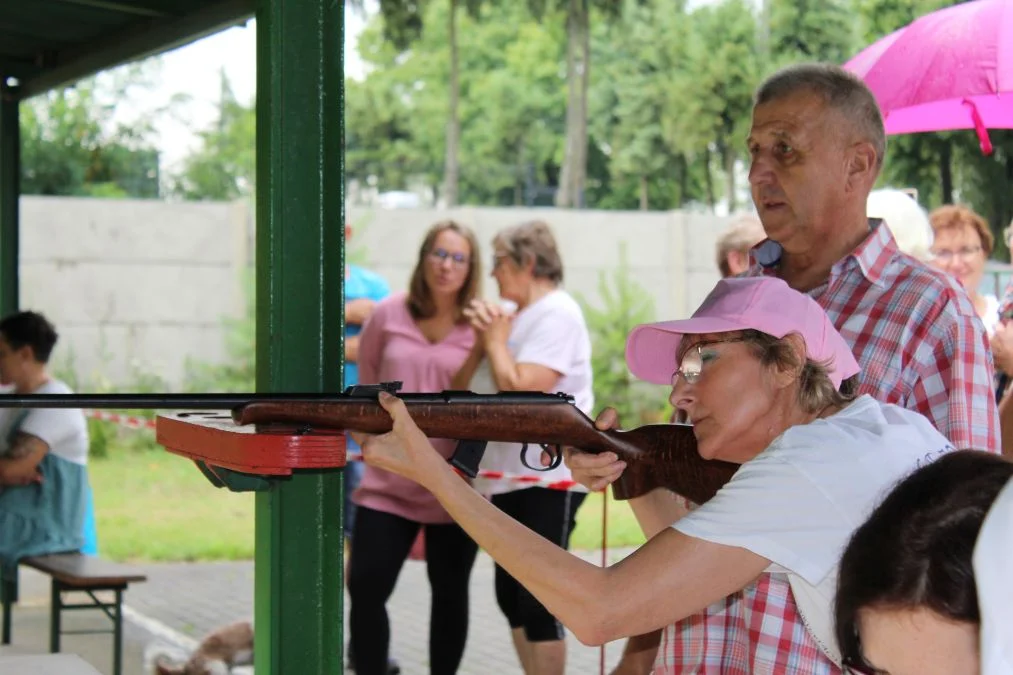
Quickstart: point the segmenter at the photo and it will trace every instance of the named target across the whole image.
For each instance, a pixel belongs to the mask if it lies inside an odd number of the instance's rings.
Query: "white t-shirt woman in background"
[[[563,277],[562,263],[553,234],[547,224],[535,220],[500,232],[493,240],[492,274],[498,285],[501,298],[517,309],[476,300],[467,311],[477,335],[474,349],[451,385],[456,389],[470,389],[477,392],[520,391],[564,392],[574,397],[577,408],[590,415],[593,402],[590,336],[581,309],[574,299],[559,287]],[[569,481],[571,475],[564,464],[548,472],[527,468],[521,460],[521,444],[488,443],[480,469],[505,473],[505,480],[477,480],[475,486],[500,509],[563,548],[567,549],[577,510],[587,493],[511,481],[508,476],[536,476],[545,481]],[[562,675],[566,659],[563,626],[521,585],[497,565],[495,575],[497,601],[512,629],[514,642],[526,671],[540,675]],[[541,448],[529,447],[526,462],[538,467]]]

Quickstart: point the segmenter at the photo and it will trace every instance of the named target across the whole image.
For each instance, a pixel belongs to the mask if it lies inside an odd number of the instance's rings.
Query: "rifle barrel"
[[[83,393],[79,394],[32,394],[28,395],[6,394],[0,395],[0,408],[67,408],[145,410],[158,409],[183,410],[227,410],[257,400],[289,400],[292,394],[274,394],[269,397],[264,394],[153,394],[120,393],[100,394]],[[333,399],[333,395],[301,394],[291,400],[318,402],[322,400]]]
[[[127,393],[29,394],[0,394],[0,408],[60,408],[150,410],[156,409],[175,410],[230,410],[254,402],[307,403],[343,403],[376,401],[376,394],[350,394],[318,393],[239,393],[217,394]],[[428,403],[569,403],[573,398],[562,394],[547,394],[539,392],[507,392],[480,396],[468,391],[444,391],[435,393],[417,393],[397,394],[407,402]]]

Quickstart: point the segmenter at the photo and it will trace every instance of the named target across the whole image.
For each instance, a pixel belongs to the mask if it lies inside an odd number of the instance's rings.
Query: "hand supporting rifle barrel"
[[[303,433],[348,429],[372,433],[387,433],[393,426],[389,415],[378,403],[380,390],[399,396],[424,434],[434,438],[448,438],[460,441],[450,462],[467,476],[476,477],[487,441],[522,443],[522,461],[532,469],[549,470],[560,465],[564,445],[593,453],[612,451],[628,465],[623,477],[612,486],[617,499],[629,499],[663,486],[699,504],[708,500],[738,470],[736,464],[700,458],[691,425],[653,424],[629,430],[601,430],[574,405],[572,396],[539,392],[507,392],[480,395],[467,391],[398,394],[401,382],[350,386],[344,393],[164,394],[0,395],[0,407],[25,407],[200,410],[230,410],[233,421],[240,425],[255,425],[258,430],[277,425],[293,426]],[[552,461],[546,468],[528,463],[526,449],[532,443],[547,451]]]

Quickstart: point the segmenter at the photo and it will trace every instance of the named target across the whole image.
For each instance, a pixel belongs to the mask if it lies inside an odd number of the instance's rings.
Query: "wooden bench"
[[[19,561],[20,565],[29,566],[51,577],[50,652],[59,652],[61,634],[73,634],[113,633],[113,675],[122,675],[122,595],[131,583],[146,581],[146,576],[138,573],[133,568],[78,553],[66,553],[25,558]],[[61,617],[63,610],[98,609],[103,611],[113,623],[112,630],[88,630],[68,631],[61,629]],[[11,637],[11,606],[18,598],[17,567],[8,570],[0,569],[0,600],[3,606],[3,630],[0,643],[9,645]],[[86,593],[91,602],[65,603],[62,595],[66,592]],[[94,594],[100,591],[112,591],[115,595],[114,602],[104,601]]]

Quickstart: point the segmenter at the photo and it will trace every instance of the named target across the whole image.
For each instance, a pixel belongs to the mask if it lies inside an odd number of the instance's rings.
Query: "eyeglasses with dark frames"
[[[449,258],[454,266],[463,267],[468,265],[470,261],[469,257],[462,253],[451,253],[442,248],[437,248],[430,251],[429,255],[431,259],[441,264]]]

